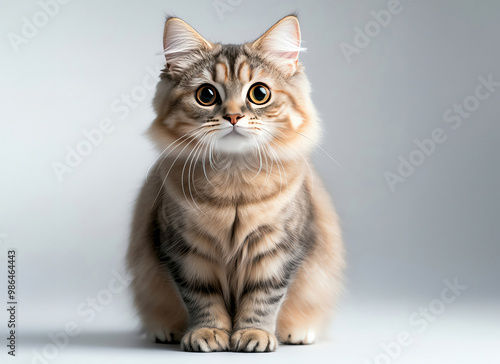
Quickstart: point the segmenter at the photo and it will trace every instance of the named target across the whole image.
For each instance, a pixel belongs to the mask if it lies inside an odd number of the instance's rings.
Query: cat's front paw
[[[229,349],[229,343],[230,337],[227,331],[214,328],[201,328],[197,329],[191,330],[184,335],[181,341],[181,346],[182,350],[186,351],[203,352],[226,351]]]
[[[243,329],[234,332],[231,337],[231,348],[233,351],[256,352],[268,352],[275,351],[277,347],[278,342],[274,334],[268,332],[263,330],[257,329]]]

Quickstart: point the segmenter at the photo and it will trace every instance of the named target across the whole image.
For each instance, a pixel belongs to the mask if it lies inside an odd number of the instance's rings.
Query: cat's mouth
[[[235,128],[237,127],[233,127],[231,131],[224,135],[222,138],[232,137],[236,137],[245,138],[246,136],[242,133]]]

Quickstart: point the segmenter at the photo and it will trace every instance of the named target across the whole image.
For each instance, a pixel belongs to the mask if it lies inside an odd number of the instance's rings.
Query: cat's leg
[[[221,351],[225,351],[229,349],[229,344],[231,328],[231,319],[226,309],[223,297],[215,292],[199,292],[191,292],[191,297],[183,294],[185,303],[188,308],[190,325],[189,329],[182,339],[181,344],[181,348],[186,351],[206,352]]]
[[[151,341],[159,343],[179,343],[183,335],[187,328],[187,313],[172,283],[167,280],[163,272],[154,272],[154,269],[144,270],[142,275],[134,277],[133,287],[135,295],[135,302],[147,336]]]
[[[156,176],[152,176],[146,183],[141,191],[136,205],[129,248],[127,255],[128,266],[133,278],[131,285],[136,306],[144,328],[149,339],[153,341],[169,343],[179,342],[187,327],[187,313],[173,283],[161,268],[154,250],[154,244],[152,232],[152,207],[156,194],[160,187],[161,183]]]
[[[164,343],[181,342],[182,349],[188,351],[223,351],[228,349],[231,326],[231,319],[227,312],[223,298],[216,288],[208,284],[202,284],[193,276],[188,276],[183,274],[184,269],[172,262],[168,266],[173,268],[173,272],[160,266],[156,252],[149,250],[145,244],[143,249],[135,254],[141,263],[141,269],[135,269],[135,275],[132,284],[135,296],[135,302],[147,334],[153,340]],[[185,261],[183,266],[193,275],[197,269],[200,276],[210,276],[210,271],[202,272],[207,266],[201,262],[190,264]],[[180,248],[181,242],[177,242],[176,247]]]
[[[159,202],[154,203],[162,182],[156,175],[152,175],[147,181],[140,194],[136,206],[129,249],[127,257],[129,269],[133,276],[132,285],[135,303],[148,336],[157,341],[166,342],[181,342],[182,349],[190,351],[222,351],[228,349],[231,326],[231,319],[227,311],[220,289],[216,285],[216,267],[205,257],[197,253],[197,249],[191,249],[185,241],[176,237],[162,242],[158,232],[160,227],[158,218],[159,214],[157,208],[166,208]],[[164,222],[161,229],[170,229],[168,223]]]
[[[330,320],[336,292],[331,282],[325,282],[328,276],[321,268],[311,261],[307,261],[301,268],[288,292],[285,300],[279,312],[277,323],[277,332],[280,342],[286,344],[312,344],[321,334]]]
[[[344,260],[344,250],[337,217],[329,203],[329,197],[320,184],[319,180],[315,179],[315,192],[312,196],[312,201],[315,213],[316,236],[317,240],[313,250],[309,256],[303,263],[296,275],[278,315],[277,326],[277,332],[281,343],[288,344],[310,344],[316,341],[330,322],[335,303],[342,290],[342,273],[345,265]]]
[[[225,302],[222,285],[220,280],[221,272],[218,263],[201,251],[198,244],[191,245],[186,239],[172,228],[166,227],[165,233],[176,244],[169,244],[160,254],[160,258],[175,283],[188,314],[189,328],[181,340],[181,349],[188,351],[198,351],[207,352],[228,350],[232,321]],[[188,239],[192,239],[189,230],[185,232]]]
[[[231,337],[231,348],[233,351],[256,352],[266,352],[275,351],[278,345],[278,341],[275,335],[276,327],[276,317],[279,306],[283,300],[286,290],[286,282],[274,285],[268,281],[247,286],[238,304],[237,313],[235,319],[233,333]]]
[[[190,251],[188,245],[181,239],[176,241],[176,248],[182,251],[183,258],[174,255],[169,258],[167,265],[177,286],[189,316],[189,328],[181,341],[181,348],[186,351],[208,352],[215,351],[225,351],[229,349],[229,341],[232,324],[230,315],[227,310],[221,287],[218,283],[216,275],[217,267],[207,258],[199,256],[194,250]]]
[[[311,255],[310,259],[306,259],[287,291],[287,283],[277,281],[270,283],[260,282],[245,289],[246,293],[240,301],[231,340],[231,350],[253,352],[274,351],[278,345],[277,334],[280,341],[285,344],[310,344],[314,342],[330,319],[334,296],[339,293],[340,283],[335,287],[335,278],[332,282],[331,270],[327,273],[321,268],[322,260]]]
[[[237,304],[237,310],[234,319],[233,333],[231,339],[231,347],[233,351],[258,352],[275,351],[278,345],[278,341],[275,335],[276,329],[276,320],[279,308],[283,301],[291,278],[293,266],[290,262],[295,258],[293,254],[267,254],[254,257],[253,262],[248,263],[249,278],[243,285]]]
[[[284,343],[312,343],[330,311],[332,299],[338,289],[334,287],[337,281],[335,275],[340,273],[343,266],[343,252],[336,219],[332,210],[324,207],[329,199],[319,192],[318,196],[311,196],[312,204],[319,203],[324,206],[308,206],[307,199],[296,199],[300,202],[292,209],[295,220],[287,220],[291,226],[308,226],[301,230],[301,238],[296,240],[294,232],[289,232],[290,236],[279,236],[279,232],[288,230],[273,229],[262,241],[268,242],[276,240],[269,250],[257,254],[247,265],[248,278],[242,290],[242,295],[238,303],[231,341],[232,349],[236,351],[274,351],[278,343],[275,333]]]

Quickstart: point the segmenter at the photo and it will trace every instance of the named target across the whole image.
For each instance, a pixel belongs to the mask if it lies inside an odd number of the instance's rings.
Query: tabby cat
[[[297,56],[302,49],[299,22],[294,15],[282,19],[254,42],[238,45],[213,43],[206,40],[184,21],[174,17],[167,19],[164,30],[163,44],[166,61],[153,103],[157,116],[149,130],[149,135],[161,152],[149,173],[136,205],[128,256],[128,265],[133,276],[132,287],[139,314],[148,335],[157,342],[179,342],[185,351],[239,351],[254,352],[275,351],[279,342],[286,344],[309,344],[314,342],[325,327],[341,287],[344,253],[338,221],[328,195],[309,162],[309,155],[318,141],[320,130],[317,114],[310,98],[310,86]]]

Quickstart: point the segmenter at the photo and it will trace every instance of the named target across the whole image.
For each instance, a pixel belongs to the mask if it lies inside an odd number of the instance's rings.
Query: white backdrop
[[[496,1],[373,1],[271,1],[227,0],[205,1],[26,1],[0,0],[0,252],[0,272],[6,272],[7,250],[17,249],[18,279],[18,349],[21,357],[10,358],[2,351],[0,357],[19,362],[69,362],[106,360],[135,361],[147,355],[150,360],[201,360],[163,347],[144,345],[133,332],[137,325],[123,279],[123,261],[134,200],[156,153],[143,134],[154,117],[151,106],[154,85],[163,62],[161,40],[165,14],[173,14],[187,21],[209,40],[236,43],[253,40],[282,16],[298,10],[306,52],[301,55],[313,87],[313,97],[326,127],[322,147],[313,159],[334,199],[342,221],[348,254],[347,289],[328,342],[306,348],[283,348],[276,354],[293,361],[328,356],[328,360],[348,363],[371,362],[466,362],[497,363],[500,358],[491,348],[498,342],[500,253],[499,126],[500,75],[498,45],[500,3]],[[443,302],[446,281],[468,287],[458,291],[453,302]],[[391,346],[402,332],[408,332],[411,344]],[[77,335],[67,342],[61,334],[68,324]],[[2,310],[0,327],[6,332],[7,313]],[[1,297],[6,291],[6,278],[0,277]],[[431,319],[419,309],[423,308],[434,314]],[[278,360],[270,354],[262,360]],[[326,153],[342,164],[337,166]]]

